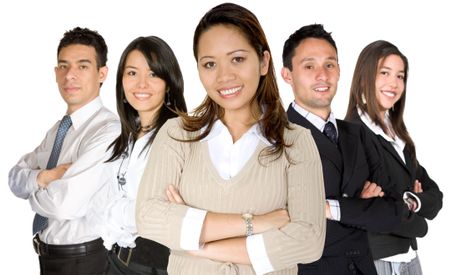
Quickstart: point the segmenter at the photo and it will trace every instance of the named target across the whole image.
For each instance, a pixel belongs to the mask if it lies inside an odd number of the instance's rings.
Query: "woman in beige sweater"
[[[220,5],[207,12],[198,24],[194,37],[194,52],[201,81],[208,95],[192,116],[170,120],[162,127],[154,141],[150,157],[141,182],[137,199],[136,216],[139,235],[159,242],[171,248],[168,270],[168,274],[266,274],[297,274],[297,263],[308,263],[319,259],[323,249],[325,233],[325,199],[320,159],[314,142],[308,130],[289,124],[281,103],[268,44],[263,31],[256,17],[248,10],[238,5],[229,3]]]

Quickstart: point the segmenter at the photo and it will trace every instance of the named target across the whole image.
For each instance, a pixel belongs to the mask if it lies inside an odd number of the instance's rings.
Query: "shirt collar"
[[[338,135],[338,131],[337,122],[333,112],[330,112],[328,119],[325,122],[322,118],[311,112],[306,110],[297,104],[295,102],[292,102],[292,106],[294,109],[296,111],[306,119],[312,124],[320,131],[321,131],[322,133],[326,123],[331,122],[332,122],[336,129]]]
[[[99,96],[93,100],[82,107],[70,115],[71,120],[72,122],[72,126],[73,126],[75,130],[82,126],[94,113],[95,113],[100,109],[103,107],[102,101],[101,100]]]
[[[154,127],[153,129],[146,133],[141,137],[135,141],[135,144],[147,144],[148,141],[155,131],[156,130]],[[130,132],[129,143],[130,144],[132,144],[132,135]]]
[[[385,134],[382,128],[373,121],[372,120],[367,113],[363,112],[360,108],[357,108],[358,113],[361,119],[366,126],[373,132],[377,135],[380,135],[385,139],[392,142],[393,141],[394,141],[391,137]],[[385,117],[385,121],[389,122],[389,119],[386,114]]]
[[[223,123],[220,119],[219,119],[214,122],[214,123],[209,134],[204,138],[201,141],[201,142],[210,140],[220,135],[226,134],[230,135],[228,129]],[[244,135],[253,134],[256,136],[269,147],[271,144],[264,136],[261,130],[259,123],[255,123]],[[206,128],[206,126],[201,129],[201,133],[202,131],[203,133]]]
[[[386,140],[392,143],[396,143],[399,147],[403,149],[405,145],[404,141],[398,137],[393,138],[386,134],[381,127],[374,122],[372,120],[368,115],[368,114],[364,112],[359,108],[357,108],[358,113],[361,119],[366,126],[374,133],[381,136]],[[384,122],[387,123],[385,124],[390,126],[391,124],[388,112],[385,113]]]

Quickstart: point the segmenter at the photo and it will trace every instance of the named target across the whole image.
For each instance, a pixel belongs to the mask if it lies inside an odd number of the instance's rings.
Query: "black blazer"
[[[339,201],[341,214],[340,222],[327,220],[327,227],[325,245],[323,255],[319,261],[305,265],[299,265],[299,274],[352,274],[353,269],[357,268],[364,274],[376,274],[372,256],[370,252],[367,234],[366,230],[377,232],[391,231],[399,225],[403,214],[406,208],[398,193],[392,191],[387,177],[383,170],[381,161],[377,158],[378,154],[374,152],[375,148],[368,142],[365,132],[361,126],[353,123],[337,120],[339,139],[337,147],[319,130],[290,106],[286,112],[290,121],[306,128],[310,129],[317,146],[322,162],[326,195],[327,199],[334,199]],[[359,195],[366,180],[370,180],[382,186],[386,194],[383,198],[361,199]]]
[[[369,137],[377,147],[384,166],[389,177],[390,182],[395,183],[395,189],[402,194],[406,191],[412,192],[416,178],[422,185],[423,193],[414,194],[419,197],[421,203],[421,208],[418,213],[409,212],[406,218],[403,219],[401,225],[396,229],[384,234],[378,233],[369,233],[369,241],[374,259],[378,259],[402,253],[406,253],[410,246],[417,251],[417,244],[416,237],[422,237],[426,235],[427,231],[427,224],[426,219],[431,220],[436,216],[442,207],[442,203],[443,195],[436,183],[429,177],[426,170],[419,164],[415,165],[412,161],[410,153],[405,147],[404,153],[405,163],[400,157],[394,147],[380,135],[376,135],[364,124],[355,109],[351,118],[351,120],[363,126],[369,133]]]

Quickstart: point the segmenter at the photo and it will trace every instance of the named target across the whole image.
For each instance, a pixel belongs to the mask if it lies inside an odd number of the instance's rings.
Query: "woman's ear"
[[[271,57],[269,52],[268,51],[264,51],[262,60],[261,65],[261,76],[266,75],[268,73],[270,60]]]

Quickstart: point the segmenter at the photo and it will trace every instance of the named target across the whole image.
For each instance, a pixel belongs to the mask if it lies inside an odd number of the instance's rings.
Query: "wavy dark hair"
[[[413,160],[417,165],[415,145],[407,130],[403,117],[406,99],[406,87],[408,76],[408,60],[395,45],[387,41],[379,40],[369,44],[363,49],[358,58],[354,72],[350,92],[349,104],[347,109],[346,120],[357,114],[357,107],[369,116],[374,123],[382,128],[384,132],[388,134],[388,127],[384,121],[384,117],[380,117],[381,110],[376,97],[376,89],[375,84],[378,71],[379,61],[383,62],[388,56],[393,55],[399,56],[402,60],[404,65],[404,91],[400,98],[389,111],[389,117],[392,125],[392,129],[396,135],[405,141],[407,148],[411,154]]]
[[[108,161],[112,161],[118,159],[127,149],[130,138],[133,145],[136,141],[140,128],[140,124],[138,112],[126,101],[122,80],[125,68],[126,60],[131,51],[137,50],[142,53],[145,57],[149,66],[158,77],[165,81],[167,89],[164,102],[153,121],[152,126],[155,130],[143,150],[151,144],[162,125],[169,119],[175,117],[180,113],[185,113],[187,109],[184,97],[184,84],[182,74],[178,62],[174,53],[168,44],[160,38],[155,36],[150,36],[146,37],[138,37],[129,44],[123,52],[119,62],[116,80],[116,102],[117,110],[121,123],[121,133],[116,139],[108,148],[114,147],[112,155]]]
[[[195,59],[198,63],[198,46],[199,40],[202,34],[214,26],[221,25],[230,26],[238,30],[245,37],[256,52],[262,62],[265,50],[270,53],[270,49],[264,32],[256,16],[246,8],[232,3],[225,3],[217,6],[208,11],[201,19],[196,28],[193,40],[193,50]],[[289,127],[287,117],[282,105],[276,80],[273,63],[271,56],[268,66],[268,73],[260,77],[258,88],[253,100],[257,101],[259,107],[265,109],[259,122],[263,134],[273,146],[266,148],[264,152],[268,155],[275,155],[279,158],[289,145],[285,144],[284,137],[284,129]],[[198,141],[207,136],[210,132],[214,122],[222,117],[224,112],[223,108],[206,96],[201,105],[194,109],[192,116],[182,115],[184,129],[191,132],[200,130],[205,126],[205,131],[189,141]]]

